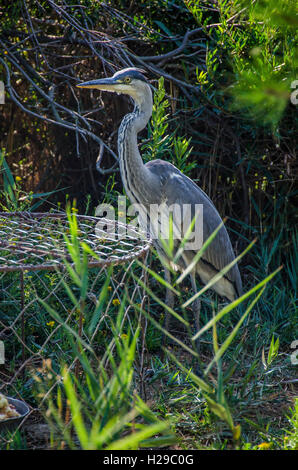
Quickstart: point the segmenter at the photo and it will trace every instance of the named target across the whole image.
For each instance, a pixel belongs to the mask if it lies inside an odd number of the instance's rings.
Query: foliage
[[[52,191],[45,193],[33,194],[32,191],[28,193],[21,189],[21,182],[22,178],[18,176],[14,177],[6,161],[5,154],[2,150],[0,153],[0,175],[2,175],[3,181],[3,202],[0,201],[0,206],[2,210],[7,211],[27,211],[25,210],[33,211],[35,210],[46,201],[47,198],[52,195],[57,191]],[[40,200],[32,204],[32,203],[35,198]]]
[[[284,443],[285,449],[290,450],[298,450],[298,400],[296,397],[294,408],[291,410],[292,414],[288,419],[291,426],[284,438]]]
[[[167,160],[174,164],[181,172],[190,175],[192,170],[195,166],[195,162],[190,162],[190,155],[193,148],[189,148],[190,144],[190,140],[188,140],[184,137],[176,136],[174,131],[169,133],[168,127],[169,127],[168,115],[166,112],[170,102],[165,98],[166,92],[164,86],[164,80],[162,76],[158,82],[158,88],[154,95],[154,101],[151,120],[148,126],[148,141],[142,145],[144,162],[156,159],[162,159]]]
[[[0,209],[6,211],[62,208],[75,197],[79,213],[93,213],[98,200],[115,205],[116,195],[123,193],[116,161],[116,129],[122,117],[131,107],[125,98],[105,97],[104,106],[98,93],[81,93],[73,86],[77,81],[109,75],[132,64],[146,70],[155,89],[153,115],[146,134],[142,133],[142,154],[145,161],[157,158],[168,160],[199,184],[214,202],[221,215],[229,215],[229,228],[235,252],[240,254],[253,238],[258,240],[239,262],[246,293],[257,296],[237,307],[224,305],[213,295],[200,290],[202,332],[195,332],[200,336],[205,375],[197,377],[189,362],[197,360],[189,308],[193,300],[186,277],[178,283],[177,273],[171,286],[163,280],[159,261],[154,253],[148,266],[150,309],[132,305],[148,319],[146,365],[152,373],[147,388],[156,390],[151,410],[134,391],[137,384],[131,368],[138,366],[139,323],[123,324],[123,305],[129,306],[129,292],[121,300],[121,306],[112,304],[107,320],[102,317],[102,306],[110,293],[107,277],[92,285],[98,296],[95,307],[86,296],[86,289],[93,280],[85,265],[86,248],[78,243],[72,219],[68,245],[76,267],[68,266],[68,277],[62,298],[46,300],[49,292],[61,281],[57,273],[27,274],[25,301],[38,294],[41,308],[31,307],[32,322],[25,326],[29,347],[37,352],[41,341],[51,336],[56,347],[64,351],[63,361],[56,349],[45,348],[48,359],[35,373],[41,396],[32,395],[32,379],[27,372],[8,389],[17,392],[35,406],[42,401],[52,434],[51,447],[90,448],[135,448],[153,444],[149,437],[158,435],[160,445],[173,443],[173,429],[180,448],[240,448],[250,450],[297,448],[297,403],[293,407],[287,385],[292,380],[295,366],[289,362],[289,346],[297,334],[297,280],[298,242],[295,228],[297,164],[296,160],[297,110],[292,100],[297,63],[295,3],[291,0],[275,1],[218,0],[212,3],[202,0],[167,0],[95,2],[84,0],[77,5],[65,0],[65,8],[55,1],[12,2],[3,9],[0,36],[0,79],[5,82],[5,105],[0,105],[1,146],[0,169]],[[176,330],[165,332],[162,322],[168,309],[162,299],[165,287],[173,288],[178,306],[170,313],[178,324]],[[21,349],[12,341],[7,352],[13,356],[8,373],[12,374],[21,361]],[[6,448],[25,448],[28,444],[22,430],[6,441]],[[10,301],[1,311],[1,319],[13,321],[19,305]],[[10,273],[0,284],[14,298],[19,286]],[[159,355],[163,334],[175,343],[165,358]],[[97,347],[88,343],[96,324]],[[284,416],[284,407],[292,407],[288,423]],[[263,285],[273,272],[274,278],[263,292]],[[140,265],[133,269],[134,279],[139,279]],[[62,321],[69,309],[71,322]]]
[[[79,240],[76,215],[71,213],[68,208],[69,234],[65,238],[72,264],[65,261],[70,276],[76,289],[72,289],[63,281],[64,287],[71,303],[78,309],[78,328],[73,328],[68,325],[56,310],[40,299],[42,305],[52,317],[54,321],[61,324],[72,348],[75,366],[65,363],[61,371],[61,378],[53,368],[50,360],[44,361],[44,366],[38,372],[35,379],[39,385],[39,396],[46,405],[45,415],[50,424],[54,441],[59,433],[71,448],[77,447],[72,435],[72,428],[76,432],[81,447],[86,450],[97,449],[134,449],[148,445],[149,439],[161,432],[163,445],[173,442],[173,436],[169,435],[169,423],[159,420],[143,401],[133,392],[133,365],[135,361],[136,349],[139,333],[138,326],[132,338],[129,331],[125,332],[125,300],[124,298],[115,321],[110,324],[112,337],[106,345],[104,356],[100,360],[92,347],[91,339],[98,321],[98,314],[107,295],[110,280],[108,276],[98,299],[97,305],[86,329],[85,338],[83,334],[83,320],[87,315],[86,309],[89,271],[87,265],[87,255],[91,253],[96,258],[89,246]],[[133,428],[129,435],[123,438],[123,431]],[[141,416],[145,419],[145,423],[138,421]],[[49,394],[48,389],[57,389]],[[157,437],[155,441],[157,445],[159,441]]]
[[[280,269],[273,273],[242,296],[221,309],[217,313],[213,312],[213,318],[198,331],[193,334],[186,313],[185,308],[199,299],[207,288],[211,286],[225,275],[226,271],[242,257],[252,247],[253,242],[241,255],[227,267],[223,269],[203,288],[185,302],[181,303],[181,294],[179,290],[179,284],[191,270],[191,264],[178,278],[169,263],[166,268],[171,269],[172,275],[177,278],[171,284],[163,280],[154,271],[143,266],[156,281],[172,291],[180,301],[180,314],[178,314],[155,295],[143,282],[139,281],[150,297],[157,301],[166,311],[167,315],[171,315],[181,323],[181,327],[185,327],[191,341],[192,349],[187,345],[185,340],[181,341],[160,325],[155,319],[140,308],[139,309],[153,324],[156,328],[161,330],[164,336],[169,338],[194,356],[194,369],[197,373],[199,366],[199,374],[188,370],[175,356],[170,350],[166,349],[167,354],[194,383],[205,399],[211,412],[226,423],[232,433],[233,442],[236,447],[241,436],[241,425],[235,425],[225,394],[224,382],[231,377],[231,370],[225,375],[222,368],[222,357],[230,346],[241,326],[263,293],[265,286],[277,273]],[[260,290],[259,294],[252,300],[231,332],[226,335],[225,341],[219,347],[217,328],[218,322],[237,307],[244,305],[244,301]],[[202,376],[200,356],[196,350],[196,342],[207,330],[212,328],[213,357],[204,371]],[[161,240],[167,255],[174,265],[182,254],[185,240],[182,240],[175,256],[171,255],[173,244],[173,240],[170,235],[169,240]],[[277,355],[279,343],[272,340],[268,356],[268,367]],[[217,233],[217,229],[204,244],[197,254],[194,263],[198,261]],[[215,364],[217,368],[217,381],[210,384],[207,380],[208,374]],[[164,263],[162,257],[160,262]]]

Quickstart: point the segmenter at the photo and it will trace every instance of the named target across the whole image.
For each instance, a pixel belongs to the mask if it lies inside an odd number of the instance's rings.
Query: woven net
[[[63,213],[0,213],[0,271],[49,270],[57,268],[64,269],[64,259],[69,260],[69,256],[65,236],[69,237],[70,230],[67,216]],[[89,267],[98,267],[113,264],[122,264],[145,254],[150,247],[150,240],[143,234],[132,226],[102,218],[78,215],[72,215],[76,218],[78,242],[84,242],[90,249],[90,254],[88,262]]]
[[[23,400],[24,389],[30,390],[32,383],[32,370],[36,369],[46,359],[50,359],[54,367],[59,370],[62,359],[72,367],[73,357],[72,347],[65,333],[65,328],[74,330],[100,356],[105,353],[105,345],[111,333],[111,325],[115,323],[120,307],[124,306],[123,325],[133,333],[139,320],[136,304],[143,308],[146,297],[144,286],[146,282],[146,272],[142,265],[135,262],[137,257],[146,257],[150,246],[150,241],[133,227],[100,218],[77,215],[72,217],[77,225],[77,236],[76,240],[83,243],[87,254],[88,276],[84,308],[80,308],[80,291],[75,278],[66,267],[76,269],[67,249],[67,242],[74,242],[69,221],[65,214],[57,213],[0,213],[0,339],[5,349],[5,362],[0,367],[0,392]],[[104,289],[106,293],[104,302],[100,296]],[[48,308],[55,312],[55,316],[51,315]],[[77,303],[71,300],[77,298]]]

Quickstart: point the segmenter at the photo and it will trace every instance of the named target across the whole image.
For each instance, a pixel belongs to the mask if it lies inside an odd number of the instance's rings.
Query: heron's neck
[[[135,108],[133,112],[125,116],[121,123],[118,134],[118,147],[120,170],[123,183],[127,194],[131,202],[144,203],[150,200],[150,178],[152,177],[144,164],[138,149],[137,140],[137,134],[147,125],[152,113],[152,95],[149,86],[146,89],[146,93],[142,94],[142,98],[135,97]]]

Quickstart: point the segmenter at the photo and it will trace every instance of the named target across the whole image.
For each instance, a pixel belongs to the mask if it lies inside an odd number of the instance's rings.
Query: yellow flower
[[[271,443],[265,442],[264,442],[260,444],[259,443],[258,448],[261,450],[266,450],[270,449],[271,445]]]
[[[112,286],[108,286],[108,291],[112,291]]]
[[[16,182],[19,182],[23,179],[19,176],[16,176],[15,178]]]
[[[114,299],[112,302],[114,306],[119,306],[120,304],[120,303],[119,299]]]
[[[54,321],[49,321],[49,323],[48,321],[46,325],[52,328],[54,327],[55,323]]]

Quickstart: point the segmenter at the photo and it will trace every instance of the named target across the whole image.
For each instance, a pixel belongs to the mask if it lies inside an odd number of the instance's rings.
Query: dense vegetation
[[[209,292],[202,294],[202,326],[213,320],[202,338],[202,362],[208,370],[204,380],[189,372],[191,365],[190,340],[186,341],[191,311],[183,306],[189,291],[188,284],[174,284],[179,303],[174,310],[187,330],[177,338],[184,345],[172,346],[165,357],[160,352],[164,290],[161,265],[154,252],[148,259],[148,287],[141,285],[150,299],[149,311],[141,299],[133,302],[135,317],[125,314],[131,295],[129,288],[120,298],[114,296],[108,317],[95,331],[94,326],[111,293],[109,281],[119,272],[108,272],[98,278],[78,261],[87,248],[78,244],[71,254],[75,268],[55,298],[31,308],[34,323],[26,325],[30,351],[35,351],[50,336],[57,348],[43,351],[45,362],[32,370],[31,366],[11,381],[22,360],[17,345],[17,336],[9,336],[8,352],[11,362],[1,374],[0,391],[21,396],[35,407],[41,406],[52,432],[49,447],[118,448],[135,448],[152,445],[152,436],[160,435],[154,446],[178,444],[180,448],[297,448],[297,403],[295,408],[294,365],[290,359],[292,342],[297,339],[297,271],[298,259],[296,195],[297,73],[297,19],[294,1],[256,0],[217,0],[213,2],[192,0],[107,1],[83,0],[74,3],[67,0],[1,2],[0,59],[0,78],[5,82],[5,105],[0,104],[1,186],[1,211],[65,209],[70,200],[74,213],[93,215],[99,202],[113,203],[123,191],[117,164],[117,129],[123,116],[132,106],[127,98],[78,91],[75,86],[79,81],[110,75],[119,69],[133,65],[144,69],[156,90],[152,121],[139,137],[144,161],[159,157],[170,161],[199,184],[214,202],[221,215],[229,217],[227,224],[237,256],[257,239],[240,261],[244,290],[252,295],[229,311],[215,295]],[[35,292],[37,298],[44,299],[49,288],[61,281],[57,273],[35,275],[30,273],[24,282],[27,300]],[[12,438],[5,437],[3,447],[10,448],[39,446],[22,430]],[[13,274],[1,274],[1,289],[17,297]],[[0,311],[0,329],[18,313],[4,305]],[[70,241],[77,240],[78,232],[69,210]],[[139,374],[139,383],[132,372],[142,370],[140,357],[150,371],[150,378]],[[130,273],[132,285],[140,275],[142,267],[136,262]],[[87,295],[92,286],[101,292],[94,306]],[[84,319],[84,337],[78,336],[76,324]],[[65,354],[61,355],[57,346],[62,340]],[[80,371],[71,369],[71,363],[80,364]],[[123,436],[131,427],[138,432]],[[140,311],[146,320],[145,325],[138,317]],[[59,381],[60,374],[64,375],[64,386]]]

